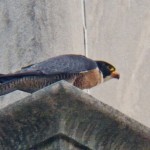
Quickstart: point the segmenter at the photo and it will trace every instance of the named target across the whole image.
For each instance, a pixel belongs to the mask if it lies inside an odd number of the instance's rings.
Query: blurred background
[[[90,94],[105,103],[122,112],[149,127],[150,127],[150,82],[149,84],[150,73],[150,1],[146,0],[66,0],[1,0],[0,3],[0,73],[14,72],[24,66],[34,63],[39,62],[51,57],[62,54],[82,54],[96,60],[104,60],[113,64],[120,73],[121,77],[120,80],[112,80],[96,87],[90,90]],[[0,98],[0,109],[30,94],[27,93],[16,91]]]

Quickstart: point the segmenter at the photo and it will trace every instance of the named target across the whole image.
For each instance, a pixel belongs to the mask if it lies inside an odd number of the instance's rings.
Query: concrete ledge
[[[71,149],[75,149],[112,150],[150,150],[150,129],[131,119],[109,106],[103,103],[89,95],[77,88],[72,86],[68,83],[64,81],[60,81],[33,94],[0,110],[0,149],[4,150],[21,149],[38,149],[43,150],[50,149],[48,150]]]

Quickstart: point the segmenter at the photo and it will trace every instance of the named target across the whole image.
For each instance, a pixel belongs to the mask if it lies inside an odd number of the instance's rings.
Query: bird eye
[[[108,67],[108,68],[111,72],[115,70],[113,67],[109,66]]]
[[[110,68],[110,71],[114,71],[114,68]]]

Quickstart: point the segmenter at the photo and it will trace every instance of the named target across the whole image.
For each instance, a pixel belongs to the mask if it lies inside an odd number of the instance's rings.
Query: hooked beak
[[[114,71],[111,73],[111,77],[114,78],[119,79],[120,78],[120,74],[118,72]]]

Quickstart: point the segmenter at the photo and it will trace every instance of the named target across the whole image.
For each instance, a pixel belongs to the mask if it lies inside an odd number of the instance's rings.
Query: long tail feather
[[[16,90],[19,90],[24,91],[30,93],[32,93],[40,89],[53,83],[63,79],[63,80],[67,80],[67,81],[72,83],[75,79],[78,74],[70,73],[72,74],[66,73],[53,74],[49,75],[37,74],[29,73],[31,74],[24,73],[21,73],[17,74],[12,74],[4,75],[0,75],[0,96],[3,95],[7,94]]]
[[[10,81],[11,80],[17,79],[27,76],[40,76],[44,74],[37,72],[28,72],[22,73],[18,72],[20,73],[8,74],[0,74],[0,83],[5,83]]]
[[[0,82],[0,96],[3,95],[7,94],[16,90],[15,86],[14,81],[9,81],[11,82],[3,83],[1,84]]]
[[[20,81],[23,76],[23,74],[21,73],[18,74],[0,74],[0,96],[3,95],[7,94],[14,91],[18,89],[17,87],[19,83],[19,79]]]

